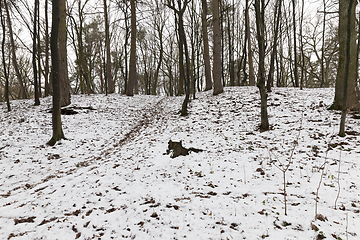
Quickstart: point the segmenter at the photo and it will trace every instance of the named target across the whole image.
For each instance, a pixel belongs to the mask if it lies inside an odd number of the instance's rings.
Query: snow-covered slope
[[[46,146],[46,142],[51,138],[51,98],[41,99],[41,107],[34,107],[32,100],[12,101],[13,112],[7,113],[4,104],[0,106],[0,239],[164,239],[321,239],[322,235],[330,239],[360,239],[360,120],[348,116],[347,123],[348,134],[344,139],[337,136],[340,119],[339,112],[325,110],[333,98],[333,89],[308,89],[276,88],[269,95],[269,114],[272,130],[260,134],[258,127],[260,121],[259,94],[255,87],[225,88],[225,93],[215,97],[209,92],[196,94],[198,98],[190,103],[188,117],[180,117],[179,112],[183,97],[140,96],[130,97],[115,95],[72,96],[73,106],[94,108],[95,110],[78,110],[79,114],[62,116],[63,128],[66,138],[53,147]],[[182,140],[185,147],[201,148],[203,152],[172,158],[165,154],[169,140]],[[287,203],[287,215],[284,214],[283,170],[288,166],[286,177]],[[315,221],[315,212],[325,219]],[[318,198],[317,209],[315,205],[316,194]]]

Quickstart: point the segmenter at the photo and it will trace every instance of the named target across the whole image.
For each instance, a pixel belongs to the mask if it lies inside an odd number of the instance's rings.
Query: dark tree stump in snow
[[[82,107],[72,106],[70,107],[66,107],[61,109],[61,114],[64,115],[72,115],[80,113],[74,109],[81,110],[97,110],[90,106],[88,107]],[[48,112],[48,113],[52,113],[52,109],[51,108]]]
[[[200,152],[204,151],[202,149],[190,148],[186,148],[182,146],[182,141],[178,142],[175,142],[171,140],[168,143],[168,148],[166,152],[167,154],[171,154],[170,156],[171,158],[175,158],[179,156],[184,156],[189,155],[190,152]]]

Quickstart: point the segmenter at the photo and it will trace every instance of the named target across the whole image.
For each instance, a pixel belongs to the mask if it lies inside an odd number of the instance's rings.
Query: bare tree
[[[106,77],[108,93],[114,93],[115,89],[115,86],[113,78],[112,80],[111,67],[111,63],[110,44],[109,23],[108,16],[107,2],[108,1],[104,0],[103,5],[104,3],[104,9],[105,29],[105,36],[106,56]]]
[[[222,79],[222,68],[221,47],[221,31],[220,27],[219,6],[219,0],[212,0],[213,12],[213,76],[214,86],[213,95],[217,95],[223,92],[223,87],[221,79]]]
[[[335,92],[335,96],[334,101],[331,108],[339,110],[344,108],[349,109],[359,109],[360,105],[358,100],[356,96],[356,75],[355,77],[356,69],[356,42],[355,21],[355,11],[356,1],[340,0],[339,4],[339,58],[338,69],[336,79]],[[347,64],[349,64],[349,69],[347,69]],[[346,102],[347,106],[344,106]]]
[[[45,68],[44,72],[45,76],[45,97],[49,95],[50,94],[49,75],[50,70],[49,63],[49,35],[48,30],[49,26],[48,15],[48,0],[45,0]]]
[[[339,46],[340,50],[339,55],[338,76],[336,77],[341,77],[341,73],[345,77],[342,79],[343,83],[343,94],[342,111],[339,134],[341,137],[345,136],[345,121],[348,107],[354,107],[349,104],[348,99],[350,99],[347,94],[354,94],[354,84],[356,80],[356,58],[357,54],[356,47],[356,36],[355,23],[356,19],[355,14],[355,10],[357,1],[353,0],[339,0],[339,32],[340,42]],[[353,87],[348,90],[348,86]],[[359,101],[355,103],[359,106]]]
[[[277,53],[278,36],[279,32],[279,28],[281,17],[281,12],[282,0],[277,0],[276,2],[274,14],[274,33],[272,50],[270,64],[270,68],[268,76],[267,85],[267,91],[270,92],[271,92],[271,88],[273,84],[274,80],[275,60]]]
[[[324,68],[324,64],[325,46],[325,36],[326,18],[326,0],[323,0],[323,23],[322,36],[322,40],[321,57],[321,83],[320,87],[322,88],[324,85],[325,79]]]
[[[61,102],[61,106],[66,106],[70,104],[71,103],[71,99],[70,86],[68,75],[67,49],[67,38],[66,15],[66,0],[60,0],[59,3],[59,12],[60,16],[59,27],[60,30],[58,34],[59,39],[58,43],[59,47],[60,73],[59,71],[60,76],[61,86],[60,84]]]
[[[293,12],[293,31],[294,49],[294,71],[295,87],[299,87],[299,83],[298,68],[298,64],[297,57],[298,59],[297,52],[297,48],[296,25],[296,0],[292,0]]]
[[[303,31],[302,27],[300,29],[299,35],[300,41],[301,61],[302,59],[301,68],[301,74],[300,85],[300,89],[302,90],[304,85],[305,71],[305,58],[303,36]],[[304,12],[305,3],[304,0],[302,0],[301,17],[300,22],[300,26],[301,26],[303,26]]]
[[[265,74],[266,76],[265,69],[265,0],[255,0],[256,25],[257,33],[257,37],[259,53],[258,74],[258,81],[257,85],[259,89],[260,93],[261,101],[261,121],[260,130],[265,131],[269,130],[269,126],[267,110],[267,93],[265,87]]]
[[[155,28],[158,40],[159,40],[159,55],[157,59],[157,64],[155,72],[154,80],[151,92],[152,95],[156,95],[156,93],[158,82],[160,70],[162,64],[164,52],[164,45],[163,47],[164,39],[164,34],[165,22],[166,18],[163,14],[163,9],[161,9],[160,4],[157,0],[156,2],[155,11],[156,13],[154,21]]]
[[[41,44],[41,34],[40,15],[40,6],[38,1],[37,14],[37,32],[37,54],[38,78],[38,90],[39,98],[43,97],[42,96],[42,90],[41,77],[42,73],[41,58],[42,51]]]
[[[8,0],[4,0],[4,5],[7,16],[7,21],[10,39],[11,48],[12,58],[12,62],[15,72],[19,84],[20,90],[20,97],[25,99],[27,96],[26,90],[24,85],[20,71],[17,60],[15,45],[14,36],[12,28],[11,19],[9,8],[7,1]]]
[[[179,54],[178,52],[179,61],[178,59],[179,67],[179,77],[177,85],[177,95],[179,95],[179,96],[184,94],[184,88],[185,76],[184,57],[184,46],[183,39],[180,35],[180,24],[183,24],[179,22],[184,20],[182,19],[178,19],[179,17],[179,15],[177,11],[174,6],[175,22],[175,28],[177,29],[176,34],[177,32],[178,44],[178,48]],[[175,5],[174,1],[172,1],[172,5],[170,5],[170,1],[168,0],[168,7],[173,6]]]
[[[5,50],[6,31],[5,20],[2,12],[0,9],[0,17],[2,29],[2,42],[1,46],[2,56],[2,62],[4,71],[5,85],[5,91],[4,96],[5,94],[5,100],[7,104],[7,110],[10,111],[11,111],[11,107],[9,97],[9,78],[5,56],[6,55]],[[2,1],[0,0],[0,6],[2,6]]]
[[[130,0],[131,8],[131,40],[130,57],[130,61],[129,80],[126,95],[129,96],[133,96],[134,94],[134,90],[136,83],[137,79],[136,60],[136,9],[135,0]]]
[[[61,70],[59,47],[60,49],[59,40],[60,40],[59,35],[59,31],[66,31],[66,29],[59,29],[60,25],[61,17],[60,11],[61,7],[61,1],[65,4],[65,0],[54,0],[52,2],[52,19],[51,42],[51,48],[52,70],[52,75],[53,97],[52,122],[53,136],[47,144],[51,146],[55,145],[57,141],[58,141],[64,138],[64,134],[62,129],[61,116],[61,94],[60,90],[61,80],[61,76],[60,72]]]
[[[89,70],[89,66],[88,62],[86,58],[85,48],[86,48],[83,40],[84,36],[85,14],[85,7],[90,0],[86,0],[83,5],[81,0],[77,0],[78,10],[78,21],[71,15],[70,16],[71,22],[74,26],[70,30],[76,32],[77,45],[75,48],[77,60],[77,73],[76,73],[79,77],[80,86],[80,90],[83,95],[85,93],[90,94],[94,92],[92,88]],[[74,41],[74,45],[76,45],[75,40]]]
[[[212,89],[211,69],[210,61],[209,46],[208,36],[207,23],[207,2],[206,0],[202,0],[202,27],[203,43],[204,47],[203,54],[204,63],[205,77],[205,83],[206,83],[205,87],[205,91]]]
[[[246,30],[245,28],[247,38],[246,38],[245,42],[247,40],[248,57],[249,75],[249,85],[251,86],[255,86],[255,79],[253,63],[251,38],[250,23],[250,18],[249,14],[250,10],[249,4],[249,0],[246,0],[245,22]]]
[[[185,55],[185,59],[186,65],[184,68],[183,64],[178,65],[183,68],[181,69],[180,70],[180,75],[182,71],[183,72],[185,76],[185,98],[182,105],[181,112],[181,116],[186,116],[188,113],[187,108],[188,110],[188,104],[190,97],[190,62],[189,58],[187,42],[185,30],[184,29],[183,16],[189,2],[189,0],[185,0],[183,5],[181,0],[177,0],[177,7],[176,9],[174,0],[172,1],[168,0],[167,5],[168,7],[174,11],[176,17],[176,22],[178,27],[179,43],[179,62],[183,61],[183,56],[180,55],[186,54]]]
[[[32,54],[33,70],[34,81],[35,101],[35,106],[36,106],[40,105],[39,94],[38,81],[37,62],[37,58],[36,60],[37,54],[37,28],[38,16],[39,0],[35,0],[34,7],[34,11],[33,30],[33,50]]]

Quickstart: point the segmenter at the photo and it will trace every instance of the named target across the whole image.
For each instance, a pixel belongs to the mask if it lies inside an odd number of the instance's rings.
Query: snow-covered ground
[[[84,95],[72,96],[72,106],[92,107],[96,110],[79,110],[79,115],[62,115],[63,127],[66,138],[53,147],[45,144],[51,137],[51,98],[41,99],[41,107],[33,107],[33,100],[12,101],[12,111],[8,113],[4,104],[0,106],[0,239],[213,239],[323,239],[360,239],[360,120],[347,116],[347,135],[344,139],[337,136],[340,119],[339,112],[326,110],[333,100],[333,89],[310,89],[276,88],[269,95],[269,117],[272,130],[260,133],[258,129],[260,120],[259,95],[256,87],[225,88],[225,93],[214,97],[211,92],[200,93],[190,104],[188,117],[180,117],[179,112],[183,97],[140,96],[129,97],[118,95]],[[165,155],[169,140],[177,141],[182,140],[184,146],[199,148],[205,151],[175,158]],[[287,198],[287,216],[285,214],[283,174],[285,171]],[[314,202],[318,195],[317,208]],[[315,212],[319,219],[315,220]]]

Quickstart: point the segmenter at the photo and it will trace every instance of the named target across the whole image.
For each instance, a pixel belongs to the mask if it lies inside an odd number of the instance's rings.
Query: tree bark
[[[355,13],[356,5],[357,1],[353,0],[339,0],[339,33],[340,39],[339,46],[340,50],[339,55],[339,67],[341,62],[341,60],[346,61],[340,65],[344,65],[342,69],[338,69],[338,72],[342,70],[344,71],[343,88],[343,94],[342,113],[341,117],[339,135],[344,138],[345,135],[345,123],[348,106],[351,107],[351,105],[348,105],[348,93],[352,94],[351,93],[348,88],[349,82],[350,84],[352,80],[355,84],[356,78],[356,72],[353,70],[356,70],[356,58],[357,54],[356,47]],[[341,58],[341,50],[345,51],[345,58]],[[355,88],[351,89],[355,91]],[[341,45],[344,44],[345,46]]]
[[[234,25],[234,21],[231,25],[230,11],[234,11],[232,9],[228,9],[227,14],[227,18],[228,24],[227,22],[228,40],[228,44],[229,52],[228,50],[229,66],[230,85],[231,86],[235,86],[235,79],[234,66],[234,62],[233,57],[234,59],[233,48],[233,39],[232,35],[236,34],[231,32],[232,28],[230,27]],[[233,14],[234,16],[234,13]]]
[[[250,12],[249,7],[249,0],[246,0],[246,11],[245,16],[246,20],[246,28],[248,39],[247,37],[248,45],[248,57],[249,75],[249,85],[251,86],[255,86],[256,81],[255,80],[254,70],[253,63],[253,55],[252,50],[250,25],[249,12]]]
[[[108,89],[107,93],[111,93],[110,94],[115,92],[115,86],[114,81],[112,78],[111,67],[111,63],[110,44],[109,23],[108,17],[108,13],[107,4],[106,0],[103,1],[104,6],[104,10],[105,26],[105,35],[106,55],[106,74],[107,84]]]
[[[37,26],[38,16],[37,18],[38,10],[39,0],[35,0],[34,7],[34,12],[33,31],[33,43],[32,62],[33,66],[34,86],[34,90],[35,94],[34,98],[35,102],[35,106],[39,106],[40,105],[39,94],[38,81],[37,62],[36,55],[37,57]]]
[[[130,0],[131,8],[131,38],[130,59],[129,80],[126,96],[133,96],[134,94],[134,90],[136,83],[137,79],[136,60],[136,17],[135,0]]]
[[[360,49],[360,21],[357,21],[358,24],[357,29],[358,29],[357,36],[357,50],[356,67],[356,74],[357,72],[356,78],[356,82],[359,83],[359,65]],[[360,90],[358,87],[357,90],[358,97],[360,92],[358,91]],[[360,19],[360,13],[359,11],[358,19]]]
[[[185,2],[185,4],[182,8],[181,1],[183,0],[178,0],[178,5],[179,9],[178,13],[179,17],[179,38],[183,40],[182,41],[184,48],[186,66],[185,87],[185,98],[182,105],[181,116],[186,116],[188,113],[187,109],[190,96],[190,63],[188,51],[186,36],[183,23],[183,14],[186,10],[186,6],[188,2]]]
[[[293,6],[293,28],[294,46],[294,71],[295,87],[299,87],[299,81],[298,70],[297,53],[297,46],[296,29],[296,4],[295,0],[292,0]]]
[[[177,95],[179,96],[184,94],[184,87],[185,77],[184,58],[183,40],[180,36],[179,24],[180,25],[177,15],[178,13],[175,12],[175,21],[177,24],[178,41],[179,55],[179,79],[177,87],[178,90]]]
[[[59,45],[60,38],[59,37],[59,29],[61,17],[60,10],[60,2],[65,0],[52,0],[52,20],[51,43],[51,48],[52,70],[52,75],[53,97],[52,122],[53,136],[47,144],[51,146],[55,145],[56,142],[64,138],[62,127],[61,118],[61,93],[60,89],[61,81],[61,76],[60,71],[62,71],[60,60]]]
[[[126,93],[128,88],[128,73],[129,75],[128,68],[128,46],[129,34],[128,17],[128,6],[127,4],[124,10],[125,22],[125,33],[124,50],[125,55],[124,58],[125,71],[124,74],[124,93]]]
[[[103,64],[102,56],[102,52],[101,45],[102,47],[102,42],[101,42],[98,47],[99,48],[98,52],[99,56],[99,66],[100,74],[99,72],[100,84],[100,93],[104,93],[104,91],[106,95],[107,93],[107,86],[105,86],[104,81],[104,68],[106,72],[106,68],[105,64]],[[106,77],[105,78],[106,80]]]
[[[4,71],[5,85],[5,90],[4,95],[7,106],[7,110],[8,112],[11,111],[11,107],[9,97],[9,76],[7,70],[6,62],[5,57],[5,45],[6,35],[5,22],[4,17],[1,10],[0,11],[0,17],[2,28],[2,42],[1,46],[2,52],[2,62]],[[2,4],[1,0],[0,1],[0,6],[2,6]]]
[[[50,91],[49,76],[50,69],[49,64],[49,35],[48,30],[49,26],[48,15],[48,0],[45,0],[45,72],[45,80],[44,78],[45,84],[45,97],[50,95]]]
[[[356,1],[352,1],[351,11],[349,13],[349,0],[340,0],[339,5],[339,57],[337,75],[336,77],[335,94],[334,102],[330,108],[333,109],[339,110],[343,109],[344,102],[345,96],[345,77],[348,81],[346,90],[347,94],[347,109],[359,109],[359,102],[356,96],[356,59],[357,55],[356,46],[355,17],[355,13]],[[348,24],[350,24],[350,40],[349,51],[347,51]],[[349,70],[346,69],[346,64],[347,58],[349,61]],[[348,75],[347,79],[345,74],[349,74]]]
[[[39,98],[43,97],[42,96],[41,76],[42,74],[41,57],[42,52],[41,49],[41,38],[40,33],[41,35],[40,16],[40,9],[39,0],[36,1],[38,1],[37,14],[37,57],[38,75],[38,88]]]
[[[256,23],[257,32],[257,36],[259,52],[259,62],[258,77],[258,81],[257,85],[259,89],[260,93],[261,101],[261,120],[260,131],[265,131],[269,130],[269,126],[267,110],[267,93],[265,87],[265,28],[265,20],[264,22],[265,14],[265,0],[255,0]]]
[[[219,8],[219,0],[212,0],[213,8],[213,46],[213,76],[214,86],[213,95],[217,95],[223,92],[222,77],[222,72],[221,45],[221,33],[220,29]]]
[[[224,52],[225,54],[224,38],[225,34],[224,30],[224,26],[223,24],[224,20],[223,15],[224,17],[223,10],[224,12],[223,5],[223,0],[217,0],[219,5],[219,15],[220,33],[220,43],[221,67],[221,78],[223,87],[225,87],[225,80],[224,61]]]
[[[271,88],[273,85],[274,80],[275,60],[277,53],[277,47],[279,28],[281,16],[281,10],[282,2],[281,0],[277,0],[275,8],[274,19],[275,23],[274,34],[273,46],[270,63],[270,68],[268,76],[267,85],[267,91],[270,92],[271,92]]]
[[[212,89],[211,69],[210,61],[209,46],[208,34],[207,25],[207,2],[206,0],[202,0],[202,28],[203,42],[204,48],[203,53],[205,76],[205,83],[206,83],[205,87],[205,91]]]
[[[302,62],[301,67],[301,73],[300,86],[300,90],[302,90],[304,85],[305,73],[306,75],[305,68],[305,55],[304,51],[303,34],[303,30],[301,26],[300,31],[300,39],[301,57]],[[304,7],[305,5],[304,0],[302,0],[302,4],[301,17],[300,26],[304,25],[303,24],[304,12]]]
[[[249,36],[248,35],[248,26],[247,22],[248,14],[248,1],[250,0],[246,0],[245,11],[245,18],[244,23],[245,27],[244,40],[244,45],[243,49],[242,56],[238,64],[237,79],[238,84],[243,86],[248,85],[247,79],[248,77],[246,66],[247,58],[248,54],[247,49],[248,48],[247,45]],[[241,81],[240,80],[240,71],[242,70],[244,76],[243,77]]]
[[[172,1],[168,0],[167,5],[168,7],[174,11],[175,15],[175,23],[177,23],[178,37],[179,37],[178,41],[179,45],[179,60],[183,62],[183,54],[185,54],[186,68],[186,73],[183,64],[179,64],[180,70],[179,68],[180,74],[182,71],[184,75],[185,85],[185,91],[186,95],[182,105],[181,112],[181,116],[185,116],[188,114],[187,107],[188,109],[188,104],[190,97],[190,61],[188,51],[186,36],[183,23],[183,15],[186,9],[188,2],[186,0],[184,6],[182,6],[182,0],[177,0],[177,2],[178,8],[176,9],[174,0]]]
[[[324,10],[323,17],[323,23],[322,36],[322,40],[321,57],[321,82],[320,87],[322,88],[324,87],[325,79],[324,64],[325,42],[325,36],[326,18],[326,0],[323,0],[323,12]]]
[[[67,39],[66,16],[66,0],[60,0],[59,3],[59,15],[60,13],[59,28],[58,37],[59,37],[58,41],[59,49],[60,71],[59,70],[61,85],[60,84],[61,90],[60,88],[61,95],[61,106],[66,106],[70,104],[71,103],[70,86],[69,79],[68,79],[67,56]]]

